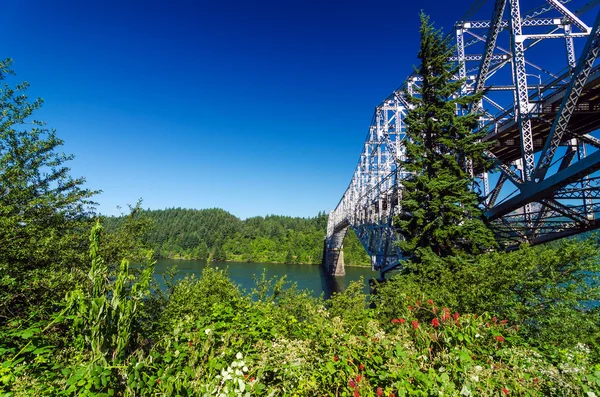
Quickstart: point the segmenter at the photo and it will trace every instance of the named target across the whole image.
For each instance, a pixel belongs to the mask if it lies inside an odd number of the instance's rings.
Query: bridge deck
[[[600,94],[597,90],[600,86],[600,69],[596,69],[589,77],[582,94],[578,101],[577,107],[570,120],[569,131],[563,136],[563,143],[579,135],[584,135],[600,128]],[[530,101],[535,110],[532,116],[532,132],[535,152],[542,150],[565,93],[567,85],[563,84],[542,101]],[[488,141],[492,140],[496,141],[490,151],[505,164],[521,158],[521,150],[520,135],[518,124],[514,119],[510,119],[499,126],[496,131],[486,136],[484,140]]]

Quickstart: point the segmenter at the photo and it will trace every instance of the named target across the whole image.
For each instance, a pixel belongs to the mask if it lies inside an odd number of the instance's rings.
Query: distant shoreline
[[[321,264],[313,263],[297,263],[275,262],[270,261],[266,262],[250,262],[246,261],[226,260],[221,261],[211,261],[211,263],[216,262],[223,262],[242,263],[246,264],[255,263],[278,264],[301,265],[318,266]],[[199,258],[190,258],[172,257],[170,258],[157,258],[157,260],[160,259],[178,260],[185,261],[190,261],[192,260],[209,262]],[[370,265],[363,265],[345,264],[344,267],[351,267],[370,268]]]

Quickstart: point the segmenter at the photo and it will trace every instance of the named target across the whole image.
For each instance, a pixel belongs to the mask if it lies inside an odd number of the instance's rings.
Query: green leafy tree
[[[57,151],[64,142],[56,136],[55,131],[47,128],[44,122],[33,119],[33,113],[42,106],[42,98],[30,102],[26,94],[28,84],[24,82],[12,88],[6,81],[0,87],[0,247],[0,263],[9,263],[13,266],[35,268],[71,259],[67,248],[76,248],[80,245],[85,245],[85,239],[74,236],[73,230],[82,227],[82,221],[88,219],[93,203],[89,200],[96,192],[83,188],[84,178],[71,178],[69,168],[64,164],[73,158]],[[0,62],[0,82],[15,73],[10,69],[12,61],[8,59]],[[75,251],[84,253],[84,248]]]
[[[496,246],[493,234],[482,220],[478,196],[472,189],[474,182],[468,171],[468,164],[485,164],[482,153],[488,144],[480,142],[481,134],[472,133],[479,115],[462,111],[480,99],[482,95],[457,96],[464,82],[455,79],[459,66],[448,63],[448,58],[451,53],[449,38],[445,38],[441,31],[434,29],[427,16],[421,13],[421,46],[418,57],[422,63],[416,70],[423,82],[416,95],[407,97],[413,108],[408,111],[406,121],[406,159],[405,168],[413,176],[404,182],[401,211],[395,222],[404,240],[399,247],[416,263],[437,258],[456,257],[484,252]]]
[[[11,69],[11,59],[0,61],[0,275],[0,328],[4,323],[19,326],[19,319],[31,320],[45,318],[56,310],[56,302],[61,301],[67,288],[75,282],[77,275],[67,270],[84,262],[88,242],[86,236],[91,228],[90,215],[94,204],[89,200],[96,192],[83,188],[84,178],[71,178],[66,163],[73,157],[57,151],[64,142],[56,136],[55,131],[47,128],[44,123],[33,118],[34,112],[42,106],[42,99],[30,101],[26,94],[28,83],[12,85],[8,84],[14,73]],[[63,273],[54,272],[55,269],[64,269]]]

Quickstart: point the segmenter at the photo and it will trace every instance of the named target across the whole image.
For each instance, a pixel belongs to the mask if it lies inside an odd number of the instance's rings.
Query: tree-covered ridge
[[[140,213],[152,220],[153,225],[148,232],[145,242],[154,249],[156,256],[160,258],[205,259],[219,261],[259,262],[317,264],[321,264],[323,244],[327,223],[327,215],[323,212],[311,218],[270,215],[263,217],[259,216],[241,220],[228,212],[218,208],[198,210],[193,209],[172,208],[163,210],[145,210]],[[344,245],[345,262],[349,265],[370,265],[369,257],[354,233],[350,232],[346,238]],[[110,217],[106,221],[109,230],[116,228],[123,221],[123,217]]]

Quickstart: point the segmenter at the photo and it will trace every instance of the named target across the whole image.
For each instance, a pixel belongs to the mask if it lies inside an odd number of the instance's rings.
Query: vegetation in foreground
[[[235,287],[224,273],[207,265],[199,279],[187,278],[176,284],[167,282],[169,289],[165,295],[151,289],[152,263],[148,263],[134,274],[125,259],[118,267],[111,267],[102,257],[101,225],[93,226],[90,248],[90,265],[87,277],[66,293],[66,299],[56,302],[56,309],[48,318],[35,323],[5,324],[2,329],[0,388],[6,395],[64,395],[97,396],[122,395],[208,395],[231,396],[271,395],[389,396],[420,395],[558,395],[593,395],[600,387],[600,369],[597,344],[599,331],[572,327],[554,329],[552,325],[561,319],[562,311],[529,312],[510,319],[483,312],[476,316],[447,307],[426,295],[407,295],[396,280],[380,285],[378,295],[373,297],[374,309],[366,308],[367,297],[362,294],[362,281],[352,285],[344,292],[325,302],[278,280],[257,279],[256,287],[249,296]],[[535,249],[544,257],[558,255],[563,258],[582,245],[578,242],[568,242],[555,247]],[[513,294],[507,291],[504,295],[491,296],[488,301],[519,303],[519,299],[508,300]],[[540,328],[565,338],[552,340],[539,333]],[[508,271],[525,272],[516,258]]]
[[[14,89],[5,84],[0,90],[2,121],[0,128],[0,375],[0,393],[4,396],[75,395],[79,396],[198,395],[237,396],[268,395],[365,396],[443,395],[482,396],[532,395],[583,396],[600,395],[600,266],[597,240],[568,240],[509,253],[493,252],[485,233],[474,237],[468,231],[483,230],[459,202],[470,200],[459,170],[449,161],[459,153],[468,154],[469,144],[460,138],[466,131],[442,130],[457,121],[448,109],[435,113],[440,124],[431,123],[429,166],[454,171],[414,179],[414,196],[408,195],[398,223],[416,221],[412,228],[403,229],[411,259],[405,263],[405,271],[377,287],[377,294],[369,299],[361,293],[363,283],[356,283],[326,302],[281,281],[259,278],[249,295],[232,284],[226,274],[207,265],[199,279],[188,278],[176,283],[167,276],[167,291],[158,290],[153,281],[152,250],[146,245],[149,222],[138,207],[107,233],[88,213],[92,193],[81,188],[83,179],[71,179],[63,163],[69,158],[55,154],[61,141],[41,125],[30,131],[20,130],[39,102],[27,103],[23,84]],[[416,102],[415,112],[439,100],[439,93],[447,92],[441,78],[424,81],[424,102]],[[422,55],[428,54],[427,44],[440,45],[441,35],[432,31],[425,18],[422,27]],[[451,131],[464,144],[444,154],[435,138]],[[451,206],[444,212],[442,188],[455,185]],[[409,163],[423,160],[417,146],[409,150]],[[438,65],[446,58],[440,56],[430,69],[448,76]],[[9,61],[0,63],[1,79],[9,73]],[[416,199],[428,189],[429,201]],[[408,133],[419,134],[409,126]]]

